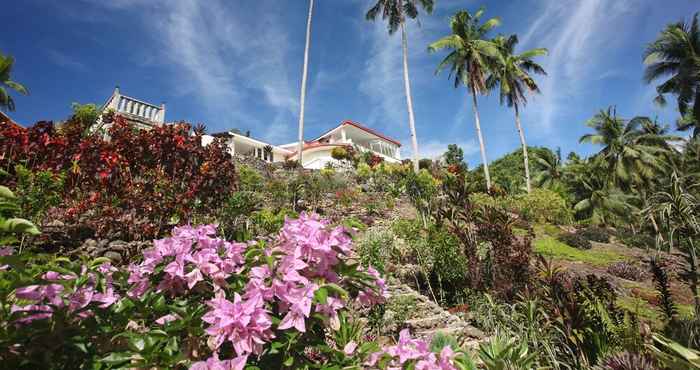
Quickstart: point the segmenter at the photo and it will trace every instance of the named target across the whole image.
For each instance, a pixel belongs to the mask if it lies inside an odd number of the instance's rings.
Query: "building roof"
[[[23,127],[23,126],[15,121],[4,112],[0,110],[0,120],[5,121],[18,126]]]
[[[333,132],[334,131],[343,126],[352,126],[359,129],[376,136],[391,143],[395,144],[400,147],[402,144],[398,141],[382,134],[375,130],[362,125],[356,122],[349,120],[343,120],[341,124],[326,132],[313,141],[317,141]]]

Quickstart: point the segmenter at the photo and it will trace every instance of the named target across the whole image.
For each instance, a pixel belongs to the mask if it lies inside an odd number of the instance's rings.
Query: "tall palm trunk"
[[[490,174],[487,161],[485,146],[483,138],[481,131],[480,123],[480,119],[477,104],[476,91],[472,85],[471,92],[473,101],[473,105],[472,105],[475,118],[475,124],[477,136],[479,141],[481,157],[485,176],[487,185],[487,191],[491,191],[491,183]]]
[[[309,6],[307,23],[306,34],[303,69],[300,97],[300,108],[299,125],[298,148],[298,156],[297,156],[299,168],[302,168],[302,155],[304,143],[304,137],[303,133],[304,127],[305,100],[306,96],[306,89],[308,65],[311,30],[311,25],[313,10],[314,0],[309,0]]]
[[[417,137],[416,133],[412,99],[410,85],[408,67],[408,62],[407,37],[404,22],[401,22],[402,41],[403,63],[403,74],[409,119],[410,132],[413,152],[413,167],[415,172],[418,172],[419,168],[419,158]]]
[[[519,109],[517,105],[518,104],[514,104],[515,113],[515,117],[516,127],[518,131],[521,143],[523,155],[525,173],[527,193],[531,193],[531,183],[529,167],[529,160],[526,142],[525,139],[524,132],[521,125],[519,113]]]

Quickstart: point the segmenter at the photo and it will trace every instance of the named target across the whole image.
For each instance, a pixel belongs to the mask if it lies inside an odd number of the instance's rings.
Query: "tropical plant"
[[[458,11],[450,20],[451,35],[446,36],[428,46],[428,50],[434,52],[445,49],[450,50],[449,54],[441,61],[437,68],[436,74],[449,67],[450,71],[449,78],[454,77],[454,83],[455,89],[463,84],[468,88],[472,97],[472,105],[474,113],[476,131],[479,142],[482,162],[487,188],[491,190],[491,180],[488,166],[485,146],[482,134],[477,102],[477,94],[488,94],[486,79],[494,62],[499,56],[497,47],[487,39],[488,32],[502,23],[498,18],[492,18],[481,24],[481,18],[486,9],[482,7],[473,15],[466,11]]]
[[[300,100],[299,130],[298,135],[297,163],[302,164],[300,170],[303,166],[302,158],[304,146],[304,118],[305,108],[306,88],[308,68],[311,31],[312,18],[313,12],[314,0],[309,0],[309,7],[307,21],[303,68],[301,85]]]
[[[557,149],[556,153],[551,151],[543,151],[535,156],[535,166],[538,171],[535,177],[534,182],[537,186],[551,188],[561,181],[562,176],[563,166],[560,149]]]
[[[432,13],[434,0],[376,0],[375,5],[366,12],[366,19],[372,21],[376,20],[380,13],[383,20],[387,21],[388,31],[390,35],[397,31],[400,27],[402,38],[403,72],[404,86],[407,103],[409,122],[409,127],[411,136],[413,151],[413,168],[416,173],[419,169],[419,157],[417,137],[415,126],[415,122],[409,76],[408,63],[408,46],[407,35],[405,25],[407,18],[416,19],[419,13],[419,6],[423,8],[427,14]]]
[[[10,111],[15,111],[15,104],[13,99],[7,90],[7,88],[11,89],[23,95],[28,95],[28,90],[23,85],[12,80],[11,77],[12,68],[14,64],[14,58],[0,53],[0,109]]]
[[[673,171],[668,189],[653,194],[650,199],[649,206],[643,210],[643,214],[650,218],[657,215],[667,233],[666,241],[668,250],[678,247],[686,261],[684,277],[688,282],[693,293],[694,299],[696,316],[700,316],[700,298],[697,254],[698,252],[697,240],[700,233],[700,224],[697,218],[697,214],[700,209],[700,202],[684,185],[678,174]]]
[[[655,334],[652,336],[653,340],[653,344],[648,345],[648,347],[657,360],[667,368],[671,370],[695,370],[700,369],[700,352],[686,347],[659,334]]]
[[[610,179],[618,186],[628,190],[630,186],[650,180],[656,173],[664,171],[663,164],[659,155],[665,149],[655,145],[664,140],[656,135],[654,131],[645,131],[642,127],[647,124],[648,120],[640,117],[629,120],[625,120],[617,116],[614,107],[610,107],[606,110],[602,110],[587,122],[587,126],[592,127],[595,133],[582,136],[579,140],[580,142],[601,145],[602,149],[597,154],[604,171],[611,175]]]
[[[497,335],[488,342],[480,344],[478,355],[479,359],[483,362],[487,369],[529,370],[533,368],[536,362],[537,353],[530,353],[526,342],[519,342],[514,338],[506,338],[501,335]]]
[[[540,93],[539,88],[530,73],[546,75],[544,69],[531,59],[537,56],[547,55],[547,49],[539,48],[525,51],[519,54],[513,53],[518,41],[516,34],[508,37],[499,36],[493,40],[499,51],[499,57],[491,68],[491,74],[485,83],[489,89],[500,86],[500,100],[501,104],[505,103],[514,109],[516,127],[519,134],[523,154],[526,188],[528,193],[531,192],[531,187],[529,161],[524,132],[520,120],[520,106],[524,106],[527,102],[527,93]]]
[[[17,197],[9,188],[0,185],[0,244],[5,245],[16,244],[24,235],[39,235],[40,231],[33,223],[25,219],[16,217],[20,210]]]
[[[658,95],[654,100],[661,105],[666,104],[665,94],[676,95],[678,108],[682,116],[678,123],[678,129],[683,130],[693,129],[693,136],[700,136],[700,61],[700,25],[698,19],[698,13],[695,13],[691,22],[682,21],[667,25],[666,27],[652,43],[648,44],[644,52],[644,62],[646,66],[644,78],[647,83],[668,77],[664,82],[656,87]]]

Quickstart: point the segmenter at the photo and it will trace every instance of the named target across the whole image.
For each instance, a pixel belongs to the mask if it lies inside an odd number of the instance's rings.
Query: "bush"
[[[619,231],[616,235],[620,242],[624,244],[629,247],[633,247],[643,249],[651,248],[655,248],[656,244],[656,239],[652,236],[642,233],[634,233],[626,231]]]
[[[538,188],[533,189],[531,193],[509,197],[508,201],[510,208],[528,221],[541,223],[566,224],[570,223],[572,219],[571,209],[560,195],[550,190]]]
[[[218,139],[206,146],[202,146],[202,129],[195,130],[193,136],[190,125],[184,123],[159,126],[149,130],[137,130],[121,117],[108,114],[102,120],[109,125],[108,140],[99,134],[86,135],[82,122],[76,116],[64,124],[58,131],[51,122],[40,122],[26,129],[4,122],[0,123],[0,152],[8,154],[0,157],[0,168],[11,168],[9,184],[17,183],[22,175],[14,170],[16,164],[23,164],[31,172],[49,171],[57,176],[65,174],[64,186],[61,190],[63,204],[52,212],[51,217],[74,225],[79,224],[92,230],[97,237],[128,239],[144,239],[159,236],[173,225],[190,222],[199,215],[219,206],[237,189],[238,184],[236,172],[227,147]]]
[[[590,241],[575,233],[562,233],[557,239],[562,242],[570,246],[578,249],[587,250],[592,248],[592,245]]]
[[[602,243],[608,243],[610,240],[610,233],[607,229],[599,227],[591,226],[577,231],[577,234],[586,239],[592,241]]]
[[[246,165],[240,165],[238,168],[238,172],[240,184],[240,190],[245,191],[259,191],[263,188],[264,182],[263,176],[256,170]]]
[[[334,159],[339,160],[339,161],[348,159],[348,153],[346,149],[342,147],[336,147],[332,149],[331,153],[331,157]]]
[[[644,280],[645,276],[644,271],[637,267],[627,262],[622,261],[620,262],[616,262],[608,266],[607,271],[609,274],[628,280],[636,281],[640,281]]]
[[[359,259],[362,266],[372,266],[378,270],[382,275],[385,271],[385,267],[390,260],[393,248],[393,236],[390,232],[384,231],[370,231],[357,244],[357,250]]]
[[[373,268],[362,269],[351,263],[352,243],[342,230],[330,228],[328,222],[311,215],[302,215],[300,219],[287,222],[284,230],[270,246],[262,242],[232,243],[214,236],[217,230],[214,225],[176,227],[169,238],[155,241],[153,248],[144,251],[143,260],[125,268],[116,268],[104,260],[76,261],[43,255],[0,256],[0,265],[8,265],[0,271],[0,306],[14,309],[2,317],[0,357],[4,368],[187,368],[279,368],[284,361],[284,368],[317,368],[332,366],[339,368],[358,368],[367,361],[370,353],[381,351],[381,361],[399,363],[392,358],[397,348],[382,348],[369,342],[366,349],[345,346],[340,348],[324,338],[324,334],[339,335],[348,329],[346,319],[350,307],[370,307],[384,301],[385,284]],[[427,349],[427,343],[415,342],[406,333],[402,333],[403,345]],[[307,350],[320,354],[320,359],[305,355]],[[431,361],[426,351],[419,359]],[[433,364],[439,356],[433,353]]]

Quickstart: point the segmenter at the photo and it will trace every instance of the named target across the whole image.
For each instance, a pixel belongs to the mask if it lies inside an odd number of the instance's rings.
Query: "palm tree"
[[[486,9],[482,7],[473,15],[466,11],[459,11],[451,18],[450,25],[452,33],[429,45],[429,51],[433,52],[444,49],[451,50],[438,66],[436,72],[437,73],[449,66],[451,79],[453,75],[455,89],[462,84],[468,87],[472,97],[472,103],[475,120],[476,131],[479,141],[482,161],[487,185],[487,189],[491,189],[491,180],[487,160],[484,141],[482,136],[477,103],[477,94],[485,94],[489,91],[486,82],[486,77],[492,65],[499,56],[497,48],[494,44],[486,39],[488,32],[500,24],[500,19],[492,18],[481,24],[480,19]]]
[[[8,92],[6,88],[10,88],[23,95],[28,95],[28,90],[22,85],[12,80],[11,79],[11,73],[14,62],[14,58],[13,57],[0,54],[0,109],[10,111],[15,111],[15,105],[14,101]]]
[[[309,54],[311,31],[311,25],[313,10],[314,0],[309,0],[309,6],[307,22],[305,46],[301,88],[300,97],[299,135],[298,136],[298,151],[297,159],[301,169],[303,168],[302,155],[304,143],[303,128],[304,130],[304,116],[305,108],[306,88]]]
[[[527,192],[531,193],[531,186],[528,155],[524,132],[521,125],[519,111],[519,107],[527,103],[526,92],[539,94],[540,90],[530,73],[547,75],[543,68],[531,59],[537,56],[547,55],[547,50],[543,48],[532,49],[519,54],[514,54],[514,49],[518,41],[517,35],[512,35],[507,38],[500,36],[492,40],[497,46],[500,53],[500,57],[487,81],[487,85],[489,89],[500,86],[500,101],[502,105],[506,101],[508,106],[514,108],[516,128],[520,138],[522,148]]]
[[[620,216],[630,214],[633,208],[629,201],[631,197],[623,192],[618,188],[611,186],[605,167],[606,164],[599,158],[595,158],[579,164],[576,167],[576,180],[580,185],[584,196],[574,206],[574,211],[589,213],[591,219],[594,223],[605,224],[609,224],[612,216]]]
[[[379,14],[382,13],[382,19],[388,21],[388,30],[390,35],[401,28],[402,38],[403,70],[404,85],[407,104],[410,131],[413,150],[413,166],[416,173],[419,169],[419,156],[412,97],[409,78],[407,36],[405,28],[406,18],[416,19],[418,15],[418,4],[429,14],[432,13],[434,2],[433,0],[377,0],[376,4],[366,12],[366,20],[375,21]]]
[[[535,159],[535,164],[539,171],[539,172],[535,178],[535,185],[542,187],[552,187],[561,180],[563,173],[562,174],[563,169],[560,149],[555,153],[549,150],[545,150],[540,154],[536,154]]]
[[[698,19],[698,13],[695,13],[690,24],[682,21],[668,25],[659,35],[656,40],[649,44],[644,53],[644,62],[646,66],[644,78],[647,83],[670,76],[667,80],[656,87],[658,95],[654,101],[662,105],[666,104],[665,94],[671,94],[677,96],[678,108],[682,116],[678,129],[685,130],[693,128],[693,136],[700,136],[700,25]],[[688,109],[692,103],[692,110]]]
[[[611,175],[611,182],[627,190],[631,186],[653,178],[657,172],[663,172],[663,165],[660,154],[664,152],[664,148],[658,146],[659,138],[653,133],[645,132],[641,127],[643,120],[638,118],[627,121],[617,116],[613,106],[606,110],[602,110],[587,122],[588,126],[594,129],[596,133],[583,135],[578,142],[603,145],[603,148],[595,155],[603,161],[604,170]]]

